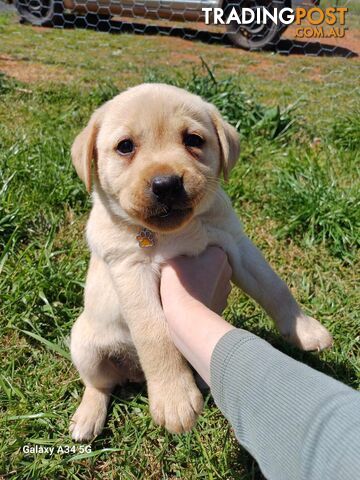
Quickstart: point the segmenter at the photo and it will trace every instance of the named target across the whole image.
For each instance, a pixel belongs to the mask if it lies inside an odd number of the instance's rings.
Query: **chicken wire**
[[[349,23],[356,23],[360,17],[360,2],[355,0],[202,0],[13,0],[22,21],[41,26],[52,26],[60,28],[82,28],[115,33],[156,34],[181,37],[188,40],[201,41],[231,45],[249,50],[269,49],[284,54],[320,55],[351,57],[357,55],[352,49],[347,47],[343,36],[332,28],[348,28]],[[283,25],[280,21],[277,25],[269,18],[264,22],[257,23],[256,19],[246,24],[239,24],[234,21],[227,24],[204,24],[205,14],[202,8],[222,8],[225,23],[233,9],[240,15],[247,9],[256,12],[262,12],[265,8],[271,14],[284,8],[300,9],[307,12],[314,9],[311,18],[316,22],[319,17],[319,7],[326,11],[328,7],[347,8],[345,25],[340,25],[339,12],[336,11],[337,21],[333,26],[324,22],[314,25],[307,18],[303,18],[300,24]],[[209,13],[211,23],[215,17]]]

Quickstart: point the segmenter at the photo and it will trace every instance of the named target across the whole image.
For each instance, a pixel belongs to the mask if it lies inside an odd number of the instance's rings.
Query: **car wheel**
[[[233,44],[241,48],[249,50],[257,50],[262,49],[267,46],[272,46],[276,44],[282,34],[286,30],[287,25],[280,24],[276,25],[272,20],[268,18],[266,24],[253,22],[249,24],[240,25],[236,22],[231,22],[226,25],[227,30],[227,34]],[[224,11],[226,18],[234,6],[240,16],[241,10],[246,7],[257,12],[257,10],[266,8],[272,14],[275,8],[279,9],[291,6],[291,1],[285,0],[228,0]]]
[[[63,20],[62,13],[63,15],[63,4],[61,0],[16,0],[15,3],[16,8],[21,17],[21,20],[37,26],[46,26],[59,25]]]

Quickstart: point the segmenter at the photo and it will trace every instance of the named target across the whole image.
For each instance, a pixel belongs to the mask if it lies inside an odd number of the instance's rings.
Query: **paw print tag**
[[[136,236],[136,240],[137,240],[140,247],[141,248],[149,248],[154,246],[155,244],[155,237],[153,232],[146,228],[144,228],[140,230]]]

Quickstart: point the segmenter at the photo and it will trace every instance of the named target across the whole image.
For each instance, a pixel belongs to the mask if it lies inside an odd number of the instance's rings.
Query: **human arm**
[[[177,347],[200,374],[209,384],[216,403],[233,427],[238,441],[254,456],[267,479],[276,480],[328,480],[357,478],[360,467],[360,395],[345,385],[286,356],[258,337],[241,329],[235,329],[204,305],[220,310],[225,304],[229,273],[218,274],[225,270],[226,256],[220,251],[209,250],[197,259],[189,259],[192,264],[181,258],[172,261],[163,271],[161,289],[163,308],[168,321],[170,333]]]
[[[226,305],[226,300],[231,288],[230,286],[231,270],[224,252],[217,247],[211,247],[196,259],[183,256],[171,261],[163,268],[161,284],[162,303],[172,339],[177,347],[205,381],[209,384],[210,380],[210,359],[215,346],[222,336],[229,331],[235,328],[213,311],[221,312]]]

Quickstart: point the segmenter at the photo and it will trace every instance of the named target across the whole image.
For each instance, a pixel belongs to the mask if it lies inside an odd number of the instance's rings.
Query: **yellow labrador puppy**
[[[294,344],[305,350],[319,350],[330,346],[333,338],[319,322],[303,313],[287,287],[272,270],[261,254],[245,235],[228,198],[219,185],[221,172],[226,178],[239,156],[239,139],[236,130],[224,121],[215,107],[196,96],[176,87],[160,84],[143,84],[125,91],[95,111],[86,127],[77,137],[72,148],[72,158],[77,172],[89,191],[93,180],[93,205],[86,231],[91,257],[85,291],[85,308],[73,327],[71,335],[71,352],[73,361],[85,385],[85,391],[81,403],[71,421],[72,438],[79,441],[88,440],[100,433],[104,425],[111,391],[118,384],[146,379],[151,413],[155,422],[176,433],[191,429],[203,405],[202,396],[196,385],[189,366],[170,340],[159,296],[159,279],[161,263],[179,254],[198,255],[210,244],[220,245],[227,253],[233,270],[233,281],[260,304],[274,320],[281,334]]]

